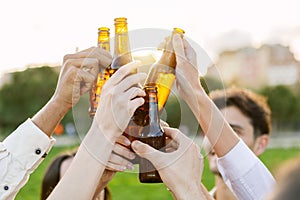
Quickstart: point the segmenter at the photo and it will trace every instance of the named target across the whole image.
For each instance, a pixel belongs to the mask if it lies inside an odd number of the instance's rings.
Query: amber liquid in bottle
[[[109,78],[109,72],[107,68],[103,70],[99,70],[96,80],[94,82],[90,91],[90,103],[89,114],[91,118],[93,118],[95,114],[98,107],[98,105],[100,101],[100,97],[102,90],[103,87],[105,83]],[[110,36],[109,38],[110,33],[110,29],[106,27],[100,27],[98,30],[98,47],[104,49],[108,51],[110,51]]]
[[[142,110],[143,114],[139,115],[144,119],[140,120],[143,124],[143,128],[140,135],[138,139],[139,140],[161,151],[165,151],[165,147],[166,143],[165,139],[165,135],[160,126],[159,114],[158,113],[157,90],[155,86],[145,86],[144,90],[145,90],[146,94],[145,98],[145,102]],[[158,183],[162,182],[162,181],[158,172],[150,161],[144,158],[140,158],[139,167],[139,178],[140,182],[145,183]],[[142,118],[137,118],[140,119]]]
[[[107,70],[110,77],[121,67],[126,64],[133,61],[133,56],[132,58],[131,51],[129,37],[128,33],[127,18],[121,17],[119,18],[115,18],[114,21],[115,32],[114,53],[113,60],[111,65]],[[127,127],[123,133],[124,137],[125,136],[131,141],[135,140],[138,136],[140,129],[140,127],[132,120],[134,119],[130,119],[130,121]],[[136,154],[136,158],[133,160],[129,161],[137,165],[139,157]],[[131,147],[130,146],[130,150],[133,151]]]
[[[113,60],[110,68],[109,69],[109,73],[111,77],[121,66],[122,66],[128,63],[133,61],[133,59],[131,53],[130,44],[129,39],[127,22],[127,18],[121,17],[120,18],[116,18],[114,19],[115,33],[114,53]]]
[[[169,41],[167,41],[166,46],[161,57],[158,62],[154,63],[150,68],[150,71],[147,78],[145,82],[145,86],[155,84],[157,88],[158,108],[160,113],[161,113],[165,105],[169,95],[175,79],[176,57],[173,49],[172,40],[172,36],[175,34],[180,34],[183,38],[183,34],[185,33],[183,29],[178,28],[174,28],[172,35]]]

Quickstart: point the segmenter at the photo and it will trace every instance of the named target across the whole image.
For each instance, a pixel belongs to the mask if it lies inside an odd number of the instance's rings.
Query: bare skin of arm
[[[135,110],[144,103],[144,99],[140,97],[145,95],[144,91],[140,88],[134,86],[146,78],[145,74],[138,74],[130,75],[132,70],[137,68],[140,65],[136,62],[134,63],[129,63],[118,70],[107,82],[102,90],[101,99],[91,127],[81,144],[72,163],[58,184],[50,195],[48,199],[92,199],[95,193],[95,191],[102,187],[99,183],[112,153],[115,143],[122,134]]]
[[[90,48],[82,51],[75,54],[69,54],[64,57],[63,62],[62,68],[60,72],[56,90],[54,94],[47,104],[34,116],[33,116],[32,120],[44,133],[50,137],[54,130],[57,125],[65,115],[73,106],[77,104],[81,96],[89,90],[98,73],[99,67],[104,67],[110,64],[112,59],[110,53],[102,49],[94,47]],[[87,70],[82,70],[83,66]]]
[[[191,109],[198,121],[203,131],[209,140],[214,146],[215,151],[219,158],[228,153],[239,141],[239,139],[237,135],[232,129],[228,123],[224,118],[222,114],[209,97],[205,92],[203,88],[200,83],[199,79],[200,75],[197,69],[196,54],[194,50],[187,41],[177,35],[173,37],[173,44],[176,55],[177,62],[176,71],[177,86],[180,96],[184,99]]]

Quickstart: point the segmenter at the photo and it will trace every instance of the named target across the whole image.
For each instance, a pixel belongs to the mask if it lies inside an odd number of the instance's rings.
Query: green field
[[[173,199],[169,192],[163,184],[143,184],[139,183],[138,178],[138,174],[131,172],[123,172],[116,175],[109,185],[112,195],[114,200],[137,200],[164,199],[164,200]],[[26,185],[19,193],[16,198],[18,200],[38,200],[40,195],[40,188],[41,182],[44,172],[47,167],[48,163],[59,153],[68,150],[72,150],[72,147],[66,148],[62,148],[54,147],[49,154],[45,160],[31,176],[28,183]],[[274,173],[281,163],[300,154],[300,148],[294,148],[292,149],[269,149],[265,152],[261,158],[268,168]],[[204,184],[208,189],[212,187],[214,183],[214,179],[212,174],[209,171],[206,160],[205,161],[205,167],[202,180]],[[83,187],[84,190],[84,184]]]

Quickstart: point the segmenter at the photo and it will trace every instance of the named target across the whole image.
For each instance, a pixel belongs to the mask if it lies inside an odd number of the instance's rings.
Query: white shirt
[[[272,175],[262,162],[261,162],[241,139],[238,144],[229,152],[224,156],[217,159],[217,165],[220,172],[222,176],[224,181],[228,186],[235,194],[239,200],[259,200],[264,198],[272,189],[275,185],[275,181]]]
[[[49,137],[44,133],[29,119],[22,124],[2,142],[0,142],[0,200],[5,200],[14,199],[19,190],[23,187],[28,180],[30,175],[38,166],[54,144],[55,139]]]

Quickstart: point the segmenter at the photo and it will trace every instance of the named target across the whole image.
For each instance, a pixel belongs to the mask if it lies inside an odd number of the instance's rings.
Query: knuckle
[[[65,62],[71,58],[73,54],[66,54],[63,58],[64,63]]]

